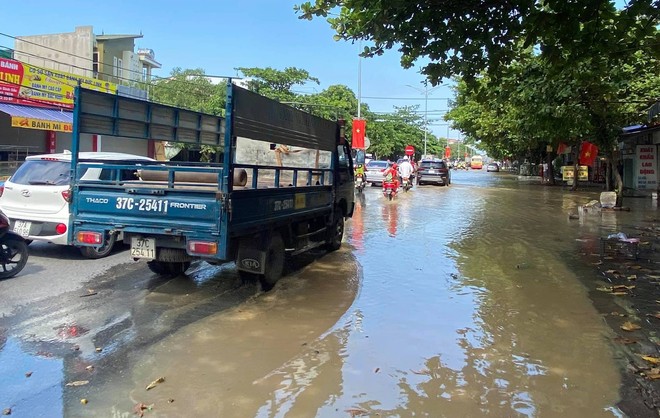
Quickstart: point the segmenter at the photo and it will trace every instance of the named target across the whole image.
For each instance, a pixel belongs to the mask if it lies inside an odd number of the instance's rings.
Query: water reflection
[[[383,223],[386,225],[387,231],[390,237],[396,237],[397,231],[397,227],[399,220],[398,209],[399,205],[398,204],[399,202],[395,200],[386,202],[382,206],[381,210]]]
[[[2,368],[0,375],[0,410],[11,409],[11,417],[46,417],[57,416],[63,412],[63,386],[61,382],[64,377],[64,363],[62,359],[55,357],[47,351],[27,352],[19,340],[9,337],[0,347],[0,364]]]

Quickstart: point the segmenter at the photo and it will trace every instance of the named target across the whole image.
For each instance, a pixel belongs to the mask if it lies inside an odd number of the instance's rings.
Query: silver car
[[[384,178],[384,174],[389,165],[387,161],[377,160],[371,160],[366,164],[365,169],[365,181],[374,185],[382,185]]]

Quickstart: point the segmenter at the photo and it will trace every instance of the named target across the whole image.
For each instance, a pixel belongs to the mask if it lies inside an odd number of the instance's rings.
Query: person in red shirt
[[[394,163],[384,172],[384,176],[383,187],[384,188],[386,183],[393,183],[394,185],[394,190],[398,190],[399,183],[398,178],[399,174],[398,173],[398,167],[396,163]]]

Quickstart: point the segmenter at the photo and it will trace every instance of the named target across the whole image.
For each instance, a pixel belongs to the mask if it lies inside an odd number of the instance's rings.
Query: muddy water
[[[451,187],[422,186],[387,203],[376,188],[367,188],[347,228],[346,245],[338,253],[304,260],[267,295],[242,288],[214,297],[209,294],[230,272],[212,269],[192,273],[192,279],[206,284],[182,293],[179,280],[155,288],[131,309],[135,324],[126,349],[98,364],[88,386],[66,390],[61,400],[65,416],[131,417],[138,402],[152,407],[144,416],[282,417],[415,416],[476,417],[600,417],[621,416],[616,407],[620,380],[608,342],[612,336],[591,304],[579,277],[595,274],[578,260],[577,251],[595,251],[592,244],[603,229],[617,229],[617,218],[601,223],[569,220],[567,213],[592,195],[528,185],[506,175],[473,171],[455,173]],[[147,392],[145,386],[162,375],[166,380]],[[154,329],[164,329],[158,338],[147,338]],[[89,400],[85,406],[78,403],[81,396]],[[61,373],[57,362],[52,373]]]

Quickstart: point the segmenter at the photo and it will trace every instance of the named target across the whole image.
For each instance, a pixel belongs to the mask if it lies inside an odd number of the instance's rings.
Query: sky
[[[143,34],[143,38],[136,40],[136,48],[152,48],[162,68],[154,72],[154,76],[165,77],[175,67],[204,69],[207,75],[237,76],[236,67],[270,67],[281,70],[287,67],[295,67],[306,70],[322,83],[317,86],[293,87],[297,93],[313,93],[337,84],[346,85],[358,94],[358,80],[361,80],[361,101],[377,112],[394,112],[394,106],[418,105],[422,115],[427,105],[429,130],[439,137],[459,138],[459,133],[450,129],[441,117],[454,93],[449,86],[429,87],[426,103],[422,76],[417,68],[403,69],[400,64],[400,53],[396,50],[387,51],[383,56],[359,59],[359,44],[333,40],[334,32],[322,17],[312,21],[300,20],[293,9],[298,0],[215,0],[132,0],[117,0],[104,4],[73,0],[30,0],[29,12],[22,2],[3,2],[0,32],[14,36],[73,32],[76,26],[92,25],[96,34]],[[0,46],[12,48],[14,44],[13,39],[0,35]]]

